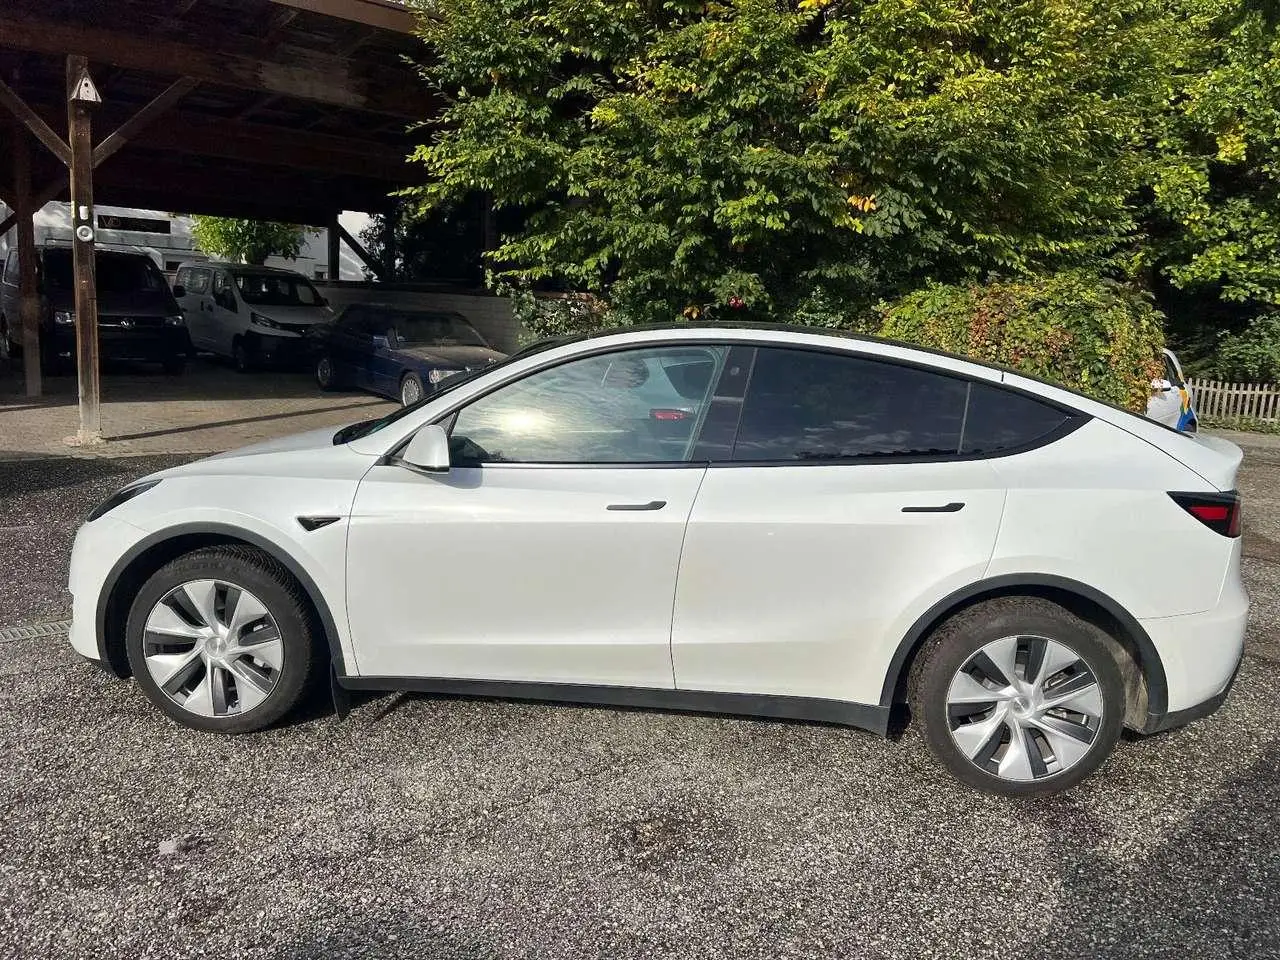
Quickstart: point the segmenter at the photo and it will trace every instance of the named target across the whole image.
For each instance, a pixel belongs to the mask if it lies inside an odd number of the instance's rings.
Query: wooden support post
[[[21,335],[26,393],[27,397],[39,397],[42,392],[41,353],[39,331],[40,308],[37,286],[34,216],[38,208],[34,206],[31,190],[31,152],[30,139],[26,131],[19,125],[14,128],[15,208],[17,235],[17,251],[19,267],[20,315]]]
[[[101,443],[100,383],[95,251],[94,236],[96,228],[93,199],[93,156],[91,132],[90,104],[96,101],[97,95],[88,79],[88,66],[85,56],[67,56],[68,125],[71,162],[72,243],[75,290],[75,317],[79,387],[80,426],[76,442],[82,445]]]
[[[331,283],[340,279],[340,266],[341,260],[340,249],[342,229],[338,219],[339,215],[335,213],[327,227],[328,279]]]

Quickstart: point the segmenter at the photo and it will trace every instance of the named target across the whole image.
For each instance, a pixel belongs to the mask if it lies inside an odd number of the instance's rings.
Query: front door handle
[[[666,501],[659,500],[655,500],[647,503],[625,504],[609,504],[606,510],[613,511],[654,511],[662,509],[666,505]]]
[[[902,513],[951,513],[958,512],[966,505],[962,502],[952,502],[944,505],[930,506],[906,506],[902,507]]]

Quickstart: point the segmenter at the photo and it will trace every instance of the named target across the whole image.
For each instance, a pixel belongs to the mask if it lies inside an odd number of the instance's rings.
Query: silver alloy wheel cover
[[[1007,781],[1030,781],[1058,775],[1071,769],[1088,755],[1101,728],[1105,706],[1098,679],[1083,657],[1062,641],[1033,635],[1017,635],[991,641],[972,654],[954,675],[948,689],[946,704],[948,727],[957,749],[981,770]]]
[[[401,391],[401,399],[402,405],[407,406],[418,401],[422,395],[422,389],[417,380],[413,376],[408,376],[403,380]]]
[[[278,626],[263,602],[243,588],[224,580],[207,579],[186,582],[170,590],[151,609],[144,628],[143,654],[148,673],[167,698],[188,712],[204,717],[236,716],[252,711],[268,699],[278,683],[284,663],[284,646]]]

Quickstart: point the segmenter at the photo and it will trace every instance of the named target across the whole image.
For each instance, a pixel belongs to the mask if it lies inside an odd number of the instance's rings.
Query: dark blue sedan
[[[377,304],[349,305],[333,322],[312,330],[317,384],[324,390],[359,388],[399,400],[406,406],[418,401],[441,380],[455,373],[472,371],[504,358],[459,314]]]

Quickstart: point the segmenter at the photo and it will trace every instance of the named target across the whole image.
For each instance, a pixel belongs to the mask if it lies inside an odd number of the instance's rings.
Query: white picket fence
[[[1217,418],[1243,417],[1271,421],[1280,420],[1280,384],[1239,384],[1193,379],[1189,379],[1186,384],[1191,393],[1195,411],[1200,417]]]

